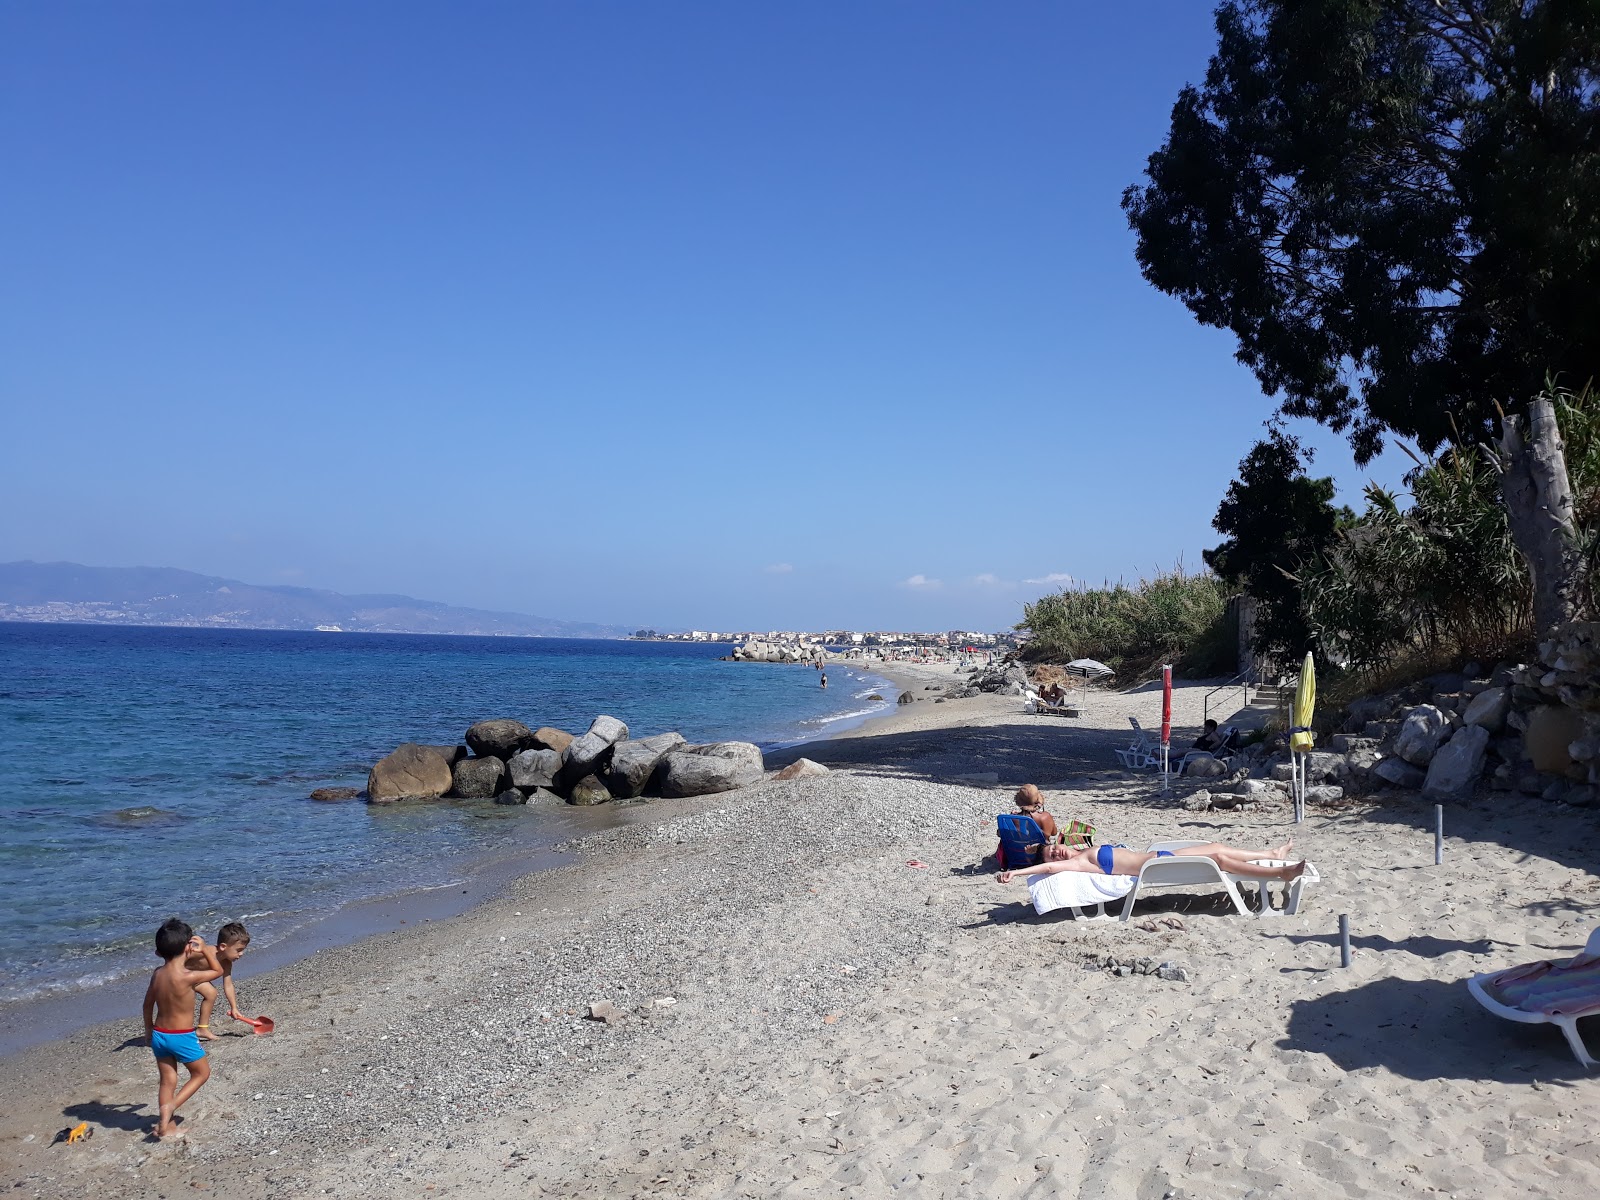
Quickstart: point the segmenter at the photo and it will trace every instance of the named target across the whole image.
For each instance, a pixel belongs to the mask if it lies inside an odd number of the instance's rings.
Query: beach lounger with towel
[[[1125,875],[1107,875],[1076,872],[1061,872],[1053,874],[1029,877],[1028,882],[1030,898],[1037,913],[1041,915],[1060,908],[1095,909],[1095,919],[1110,919],[1104,908],[1105,904],[1123,898],[1135,885],[1134,877]]]
[[[1275,915],[1268,891],[1271,881],[1231,875],[1210,858],[1198,856],[1175,856],[1154,859],[1146,863],[1126,897],[1120,917],[1124,923],[1130,919],[1136,899],[1142,890],[1157,887],[1209,885],[1222,888],[1239,914],[1250,914],[1238,889],[1239,884],[1259,884],[1259,916]],[[1314,864],[1307,862],[1304,873],[1297,879],[1284,885],[1284,915],[1297,915],[1305,888],[1321,880]],[[1204,844],[1196,841],[1167,841],[1150,844],[1149,851],[1172,851]],[[1289,865],[1271,860],[1256,860],[1267,866]]]
[[[1598,1065],[1588,1053],[1576,1023],[1582,1017],[1600,1015],[1600,927],[1595,928],[1583,952],[1566,961],[1538,961],[1499,972],[1481,974],[1467,981],[1470,992],[1488,1011],[1506,1019],[1523,1023],[1551,1023],[1560,1027],[1578,1061],[1586,1067]]]

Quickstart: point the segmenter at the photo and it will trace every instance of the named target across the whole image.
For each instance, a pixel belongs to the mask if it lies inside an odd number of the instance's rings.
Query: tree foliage
[[[1600,366],[1600,73],[1600,5],[1590,0],[1227,0],[1215,12],[1219,43],[1202,86],[1184,88],[1173,110],[1168,139],[1148,161],[1147,181],[1123,196],[1145,278],[1184,301],[1200,321],[1235,333],[1239,355],[1289,415],[1308,416],[1346,433],[1362,463],[1378,451],[1385,430],[1415,440],[1430,453],[1445,441],[1475,442],[1489,430],[1496,401],[1511,407],[1539,391],[1548,371],[1584,381]]]
[[[1077,587],[1046,596],[1025,606],[1022,627],[1034,633],[1026,651],[1031,658],[1062,662],[1081,657],[1093,658],[1113,668],[1123,680],[1132,681],[1160,663],[1177,663],[1185,675],[1198,676],[1233,673],[1236,656],[1235,638],[1226,614],[1228,588],[1210,572],[1188,573],[1180,566],[1130,587],[1121,581],[1098,588]]]
[[[1312,456],[1299,440],[1273,424],[1268,435],[1245,455],[1212,523],[1227,540],[1204,554],[1206,564],[1224,580],[1247,591],[1257,602],[1254,649],[1291,662],[1311,646],[1311,632],[1302,613],[1300,570],[1319,559],[1333,543],[1340,523],[1354,518],[1350,510],[1332,504],[1335,492],[1333,479],[1308,477],[1303,466]]]

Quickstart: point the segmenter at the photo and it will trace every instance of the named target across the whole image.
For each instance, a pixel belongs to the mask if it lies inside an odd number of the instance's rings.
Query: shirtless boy
[[[175,1112],[209,1079],[210,1069],[196,1035],[193,1016],[197,987],[225,974],[216,952],[195,935],[189,925],[175,917],[165,922],[155,933],[156,950],[164,964],[153,972],[142,1006],[147,1041],[157,1061],[159,1074],[157,1138],[164,1138],[175,1132]],[[177,1087],[177,1066],[182,1061],[190,1075],[180,1091]],[[186,960],[189,955],[196,955],[205,963],[203,970],[189,967]]]
[[[232,978],[232,969],[248,948],[251,936],[241,922],[230,922],[219,929],[215,948],[217,959],[223,970],[222,985],[228,1005],[229,1017],[248,1024],[254,1024],[240,1012]],[[196,1027],[197,1038],[202,1041],[216,1040],[216,1035],[211,1032],[210,1022],[217,995],[217,988],[211,983],[201,983],[195,988],[201,999],[199,1021]],[[185,960],[185,965],[192,970],[205,970],[205,960],[202,955],[190,953]]]

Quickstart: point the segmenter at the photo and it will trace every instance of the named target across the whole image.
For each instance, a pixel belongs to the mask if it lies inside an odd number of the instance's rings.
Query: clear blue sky
[[[0,5],[0,387],[9,447],[0,481],[0,558],[175,566],[259,582],[380,591],[573,619],[704,627],[1008,628],[1052,577],[1137,577],[1217,542],[1208,519],[1271,407],[1221,331],[1206,330],[1139,278],[1118,197],[1162,138],[1177,89],[1201,76],[1215,38],[1201,0],[1088,3],[345,3]],[[1318,466],[1356,506],[1363,481],[1336,437],[1312,428]],[[1390,485],[1408,464],[1391,450],[1374,469]]]

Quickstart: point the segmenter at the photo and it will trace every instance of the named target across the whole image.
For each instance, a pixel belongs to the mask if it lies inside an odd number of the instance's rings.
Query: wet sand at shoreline
[[[835,766],[829,776],[619,810],[620,826],[570,844],[576,863],[515,880],[501,896],[461,916],[327,950],[264,977],[241,967],[240,995],[279,1022],[271,1038],[227,1037],[213,1048],[213,1079],[190,1106],[183,1140],[148,1143],[156,1076],[136,1014],[8,1059],[0,1148],[15,1195],[116,1197],[199,1192],[236,1197],[325,1195],[794,1196],[850,1194],[1160,1197],[1267,1196],[1589,1196],[1600,1190],[1600,1152],[1589,1136],[1600,1073],[1586,1077],[1554,1028],[1513,1026],[1479,1010],[1463,984],[1476,971],[1575,952],[1600,917],[1600,835],[1585,812],[1508,797],[1451,811],[1445,867],[1432,866],[1431,807],[1413,796],[1312,815],[1294,836],[1323,875],[1298,917],[1240,918],[1205,890],[1157,893],[1128,925],[1034,916],[1023,885],[998,886],[982,859],[994,849],[993,819],[1021,781],[1040,782],[1057,817],[1083,817],[1120,842],[1185,837],[1245,845],[1281,841],[1292,823],[1288,809],[1232,814],[1189,813],[1149,775],[1122,771],[1109,751],[1126,740],[1128,714],[1151,720],[1158,697],[1101,693],[1079,721],[1025,715],[1014,697],[915,704],[845,735],[772,757],[771,766],[800,753]],[[1099,961],[1145,954],[1185,966],[1188,983],[1101,971]],[[84,1119],[99,1127],[87,1146],[50,1147],[55,1131]],[[1351,914],[1356,961],[1338,968],[1337,914]],[[1198,726],[1201,688],[1179,690],[1177,723]],[[939,671],[890,666],[885,672],[907,687]],[[598,1000],[622,1013],[615,1025],[584,1019]],[[1146,913],[1183,925],[1139,927]]]

